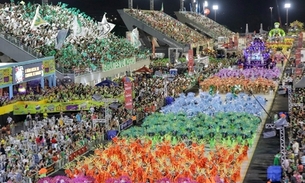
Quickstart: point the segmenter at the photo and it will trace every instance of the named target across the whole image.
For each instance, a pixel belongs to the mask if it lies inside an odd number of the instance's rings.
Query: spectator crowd
[[[144,22],[150,26],[156,29],[169,37],[182,44],[203,43],[205,43],[209,40],[206,37],[194,30],[193,30],[184,24],[173,18],[163,12],[159,11],[153,11],[134,9],[125,9],[125,12],[138,19]]]
[[[67,102],[75,100],[92,100],[93,95],[99,95],[105,98],[116,98],[123,94],[123,87],[119,86],[109,85],[111,86],[94,86],[79,84],[74,84],[72,83],[64,86],[62,85],[55,87],[46,87],[43,89],[38,89],[30,87],[31,86],[27,87],[27,92],[23,93],[17,93],[13,98],[9,99],[8,94],[7,94],[1,98],[0,106],[5,106],[3,105],[11,104],[18,101],[37,101],[46,100],[50,103],[63,102]]]
[[[232,37],[233,34],[234,36],[234,32],[231,31],[222,25],[203,15],[199,14],[195,12],[186,12],[182,11],[181,13],[182,13],[189,19],[194,21],[203,26],[212,33],[214,37],[221,37],[223,36]]]
[[[93,71],[99,68],[102,68],[102,64],[121,60],[125,58],[135,57],[146,57],[147,52],[134,47],[125,39],[120,38],[111,33],[104,35],[103,34],[102,28],[99,23],[76,8],[68,8],[67,4],[61,3],[55,6],[53,5],[44,5],[39,8],[40,17],[47,23],[32,29],[31,24],[35,16],[38,4],[29,3],[21,3],[20,4],[10,3],[0,4],[0,29],[2,34],[6,37],[14,40],[19,43],[21,47],[29,47],[41,57],[44,56],[55,56],[58,68],[60,68],[66,72],[75,69],[86,69]],[[55,41],[60,30],[70,30],[61,49],[55,49]],[[74,32],[73,23],[74,19],[77,19],[79,28],[81,32],[77,34]]]

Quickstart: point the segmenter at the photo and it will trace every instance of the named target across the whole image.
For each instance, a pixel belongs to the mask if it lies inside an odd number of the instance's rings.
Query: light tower
[[[133,9],[133,0],[128,0],[128,7],[129,9]]]
[[[180,11],[184,11],[184,0],[180,0]]]
[[[196,0],[193,0],[192,7],[192,11],[195,12],[196,12]]]
[[[214,11],[214,19],[215,23],[216,21],[217,15],[216,17],[217,13],[218,8],[219,9],[218,5],[213,5],[213,7],[212,7]]]
[[[154,0],[150,0],[150,10],[154,10]]]
[[[286,10],[286,25],[288,29],[289,24],[287,23],[289,23],[288,18],[288,12],[290,11],[288,11],[291,6],[291,4],[289,3],[285,3],[284,7]]]

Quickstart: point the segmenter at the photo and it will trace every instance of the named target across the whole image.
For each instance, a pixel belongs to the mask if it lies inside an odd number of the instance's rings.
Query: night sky
[[[264,26],[264,30],[269,30],[271,22],[271,12],[269,7],[273,7],[273,22],[279,21],[276,1],[278,1],[280,15],[283,25],[286,21],[286,9],[284,9],[284,4],[289,0],[208,0],[210,10],[211,10],[209,17],[214,19],[214,10],[211,8],[213,4],[217,4],[219,6],[219,10],[217,10],[217,22],[226,26],[234,32],[245,32],[245,24],[248,23],[250,31],[258,31],[262,22]],[[57,4],[57,2],[63,2],[68,4],[72,7],[76,7],[87,14],[98,20],[100,20],[104,13],[107,12],[107,16],[113,19],[114,23],[118,25],[123,26],[116,9],[127,8],[128,6],[128,0],[60,0],[62,1],[54,0],[49,0],[49,3]],[[303,10],[305,6],[305,0],[290,0],[291,6],[289,10],[289,22],[296,20],[303,22],[305,22],[305,11]],[[180,0],[155,0],[155,10],[160,10],[162,2],[164,3],[164,12],[174,17],[174,12],[180,9]],[[145,9],[149,9],[150,0],[133,0],[134,8]],[[185,8],[189,11],[191,0],[185,0]],[[198,0],[202,7],[204,0]],[[1,3],[11,1],[9,0],[0,0]],[[118,18],[114,22],[114,17]],[[27,2],[29,1],[25,0],[23,1]]]

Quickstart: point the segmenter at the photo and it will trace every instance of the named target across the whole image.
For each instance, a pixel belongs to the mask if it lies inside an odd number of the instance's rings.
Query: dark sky
[[[271,22],[271,12],[269,7],[273,7],[273,22],[279,20],[278,15],[280,15],[283,25],[286,21],[286,10],[284,9],[284,5],[288,0],[208,0],[209,6],[211,10],[209,17],[214,19],[214,12],[211,8],[213,4],[217,4],[219,6],[219,10],[217,10],[217,22],[221,23],[229,28],[233,31],[244,32],[245,24],[248,23],[250,31],[256,30],[258,31],[260,27],[260,23],[263,23],[265,31],[269,29]],[[104,13],[107,12],[109,17],[110,15],[119,16],[115,9],[127,8],[128,4],[128,0],[60,0],[62,1],[54,0],[49,0],[49,3],[57,4],[57,2],[63,2],[68,4],[72,7],[76,7],[87,14],[99,20]],[[305,11],[303,11],[305,4],[305,0],[290,0],[291,7],[289,10],[289,22],[296,20],[303,22],[305,22]],[[160,11],[162,2],[164,3],[164,10],[168,15],[174,16],[174,12],[180,9],[180,0],[155,0],[155,9]],[[149,9],[150,0],[133,0],[134,8],[145,9]],[[188,11],[189,9],[191,0],[185,0],[185,6]],[[9,0],[0,0],[1,3],[11,1]],[[205,0],[197,0],[202,5]],[[278,14],[276,1],[278,1],[278,7],[280,14]],[[115,22],[117,24],[122,24],[121,22]],[[25,0],[23,1],[27,2],[29,1]]]

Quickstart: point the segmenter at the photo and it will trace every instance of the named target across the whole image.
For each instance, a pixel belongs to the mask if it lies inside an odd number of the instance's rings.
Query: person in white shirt
[[[305,167],[305,154],[303,154],[301,158],[301,162],[303,166],[304,165]]]
[[[298,155],[299,153],[299,144],[295,139],[294,142],[292,146],[293,151],[295,155]]]
[[[8,115],[7,122],[9,125],[11,123],[13,119],[9,116]]]
[[[90,111],[92,115],[95,111],[95,108],[92,106],[91,105],[90,110]]]

